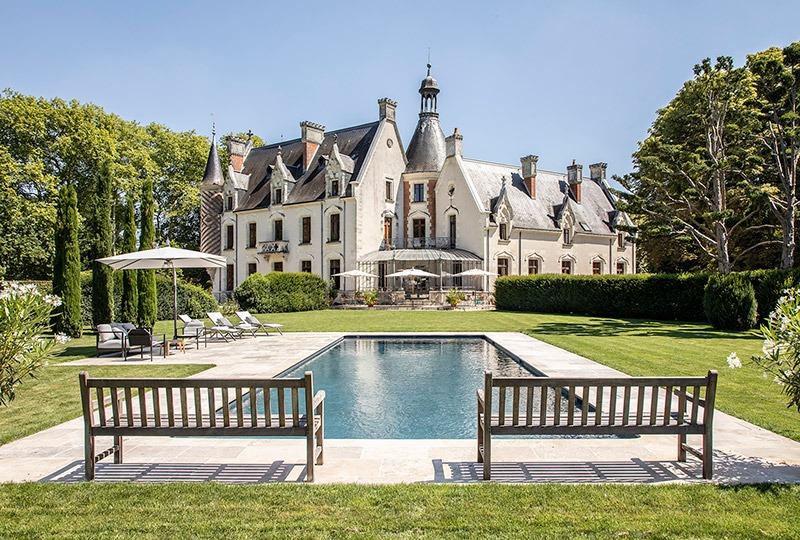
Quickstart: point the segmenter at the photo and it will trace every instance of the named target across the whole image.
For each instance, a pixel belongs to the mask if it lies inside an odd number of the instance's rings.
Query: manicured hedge
[[[706,274],[682,275],[652,274],[587,276],[550,274],[511,276],[498,278],[495,287],[495,298],[497,307],[504,310],[558,313],[570,313],[614,317],[645,318],[663,320],[707,321],[704,310],[704,290],[710,276]],[[751,283],[754,289],[759,320],[763,321],[774,308],[783,290],[800,282],[800,271],[758,270],[738,273]]]
[[[234,295],[241,308],[258,313],[267,313],[305,311],[323,309],[327,308],[328,286],[326,282],[316,274],[284,272],[272,272],[268,274],[252,274],[245,279],[236,290]]]
[[[498,309],[560,313],[570,313],[617,317],[649,318],[668,320],[704,320],[702,304],[704,287],[708,279],[708,275],[619,275],[587,276],[539,274],[541,275],[500,277],[497,281],[495,296]]]
[[[732,330],[742,330],[756,327],[756,299],[753,285],[744,274],[731,274],[727,275],[711,275],[705,288],[703,304],[707,320],[717,329]]]

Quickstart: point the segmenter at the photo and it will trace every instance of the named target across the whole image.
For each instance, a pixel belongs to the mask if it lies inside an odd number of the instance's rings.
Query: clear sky
[[[646,135],[658,109],[666,105],[692,73],[692,66],[703,58],[729,54],[741,66],[747,54],[800,40],[800,2],[794,1],[528,1],[338,1],[229,2],[113,1],[81,2],[0,0],[0,85],[27,94],[92,102],[127,119],[210,135],[213,112],[219,133],[253,131],[270,143],[299,137],[299,121],[310,120],[335,129],[377,120],[379,98],[386,96],[398,101],[398,125],[407,146],[419,113],[418,90],[430,49],[434,76],[440,84],[439,111],[445,135],[459,127],[466,157],[515,164],[526,154],[540,155],[539,168],[563,172],[572,159],[584,164],[607,161],[609,174],[625,174],[631,170],[630,155]]]

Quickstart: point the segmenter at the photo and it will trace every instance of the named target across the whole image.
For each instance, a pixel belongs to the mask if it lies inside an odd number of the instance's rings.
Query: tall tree
[[[154,270],[139,270],[138,275],[138,326],[152,327],[156,321],[157,313],[157,294]],[[155,227],[154,222],[155,204],[153,196],[153,184],[151,179],[146,178],[142,186],[141,217],[141,226],[139,250],[147,250],[155,247]]]
[[[102,164],[97,180],[94,201],[94,215],[91,223],[93,237],[92,248],[92,316],[95,324],[105,323],[113,321],[114,307],[112,268],[95,260],[113,255],[113,229],[112,216],[113,196],[111,170],[111,163],[107,161]]]
[[[624,208],[632,213],[647,216],[652,225],[670,230],[675,236],[689,236],[708,258],[714,261],[720,273],[730,273],[732,266],[732,254],[739,255],[768,243],[769,239],[750,246],[734,246],[736,237],[764,224],[751,222],[751,218],[759,213],[758,192],[747,181],[751,172],[751,149],[747,141],[755,119],[749,104],[754,96],[753,84],[747,70],[734,68],[731,57],[719,57],[714,65],[707,59],[694,67],[694,78],[686,83],[667,107],[660,110],[647,138],[633,156],[637,171],[619,180],[630,193],[622,194]]]
[[[124,322],[132,322],[138,320],[138,270],[123,270],[121,304],[119,312],[119,319]],[[125,210],[125,218],[122,249],[122,253],[130,253],[136,251],[136,233],[135,210],[133,198],[128,196],[126,201]]]
[[[53,286],[53,293],[61,297],[62,303],[54,318],[54,330],[72,337],[80,337],[82,333],[80,273],[81,269],[78,241],[78,226],[77,196],[75,188],[71,185],[66,185],[60,189],[56,221],[55,243],[56,249],[54,265]]]
[[[783,231],[781,268],[788,269],[794,265],[795,250],[796,216],[798,201],[797,171],[800,158],[800,120],[798,107],[800,103],[800,42],[795,42],[782,50],[775,47],[748,57],[747,66],[754,76],[758,97],[756,103],[762,125],[757,135],[767,154],[764,176],[773,184],[774,189],[767,189],[770,205]]]

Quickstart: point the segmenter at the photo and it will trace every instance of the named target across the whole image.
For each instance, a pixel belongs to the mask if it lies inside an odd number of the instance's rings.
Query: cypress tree
[[[56,248],[53,281],[53,292],[62,298],[62,304],[54,317],[53,323],[54,331],[61,332],[76,338],[81,336],[82,332],[81,305],[80,266],[80,254],[78,242],[78,223],[77,196],[75,188],[71,184],[61,188],[59,193],[55,233],[55,244]]]
[[[112,256],[113,242],[112,207],[113,202],[112,183],[110,163],[106,161],[102,166],[96,185],[93,226],[92,249],[92,255],[94,259]],[[113,289],[112,268],[93,259],[92,264],[92,317],[95,324],[107,323],[113,321]]]
[[[122,293],[121,304],[119,312],[119,320],[125,322],[133,322],[138,320],[138,283],[137,285],[138,274],[138,270],[123,270],[122,285]],[[136,230],[134,200],[129,196],[126,202],[122,252],[129,253],[136,251]]]
[[[138,275],[138,326],[145,327],[152,327],[156,321],[157,313],[157,304],[155,274],[155,270],[139,270]],[[148,250],[154,248],[155,240],[155,226],[154,222],[155,206],[152,180],[146,178],[142,187],[141,218],[141,228],[139,250]]]

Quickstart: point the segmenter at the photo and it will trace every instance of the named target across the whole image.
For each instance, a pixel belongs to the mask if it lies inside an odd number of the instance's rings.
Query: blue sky
[[[264,2],[49,2],[0,0],[4,31],[0,32],[0,85],[27,94],[92,102],[127,119],[210,135],[213,112],[219,133],[253,130],[268,142],[298,138],[300,121],[309,120],[334,129],[376,120],[378,99],[387,96],[398,101],[398,122],[405,145],[409,142],[419,111],[418,89],[430,46],[433,74],[440,84],[439,114],[446,135],[456,127],[463,136],[466,157],[515,164],[522,155],[538,154],[541,169],[563,171],[573,158],[583,164],[606,161],[610,175],[630,172],[630,155],[646,135],[658,109],[666,105],[692,73],[692,66],[703,58],[729,54],[741,66],[747,54],[800,40],[800,1],[687,1],[439,2]]]

